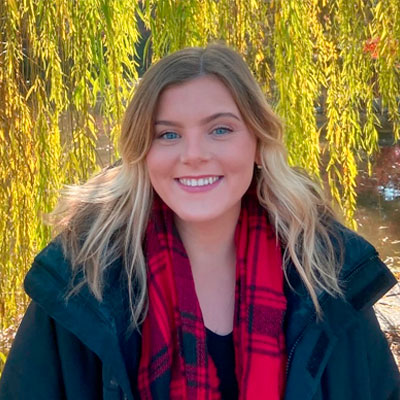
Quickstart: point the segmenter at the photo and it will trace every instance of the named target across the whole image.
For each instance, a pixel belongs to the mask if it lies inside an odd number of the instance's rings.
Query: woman
[[[102,172],[81,186],[68,188],[53,216],[60,235],[37,256],[24,284],[32,300],[16,338],[4,370],[0,390],[0,399],[236,399],[399,399],[399,374],[371,306],[396,282],[371,245],[338,223],[313,181],[288,166],[282,140],[282,128],[240,55],[222,45],[211,45],[205,48],[190,48],[172,54],[151,67],[140,82],[125,115],[120,140],[121,164]]]

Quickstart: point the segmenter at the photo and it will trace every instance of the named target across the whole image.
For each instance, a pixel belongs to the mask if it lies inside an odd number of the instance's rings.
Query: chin
[[[212,221],[217,219],[219,215],[201,214],[186,213],[178,212],[180,213],[175,212],[176,217],[183,222],[188,223],[199,223],[212,222]]]
[[[172,209],[177,218],[182,222],[187,223],[224,223],[233,218],[237,218],[240,211],[240,201],[232,205],[227,203],[226,207],[220,207],[212,209],[213,208],[205,204],[199,209]]]

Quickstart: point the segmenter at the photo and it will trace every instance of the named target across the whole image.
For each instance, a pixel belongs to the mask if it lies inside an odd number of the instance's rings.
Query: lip
[[[216,187],[220,184],[223,178],[223,176],[217,175],[200,175],[196,176],[182,176],[178,178],[174,178],[179,187],[183,190],[190,193],[198,193],[207,192],[214,189]],[[190,186],[182,184],[179,180],[180,179],[194,179],[209,178],[212,177],[217,177],[218,179],[213,183],[202,186]]]

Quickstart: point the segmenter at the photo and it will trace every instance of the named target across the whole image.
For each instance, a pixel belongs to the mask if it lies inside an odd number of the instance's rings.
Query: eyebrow
[[[239,121],[241,121],[241,119],[236,115],[230,112],[220,112],[211,115],[201,120],[200,123],[204,125],[205,124],[210,122],[218,118],[223,117],[229,117],[234,118]],[[171,121],[165,120],[157,120],[156,122],[155,120],[155,125],[156,125],[176,126],[180,127],[182,125],[178,122]]]

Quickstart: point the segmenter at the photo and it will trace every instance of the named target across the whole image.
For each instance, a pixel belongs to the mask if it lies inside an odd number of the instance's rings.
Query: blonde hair
[[[75,286],[71,293],[78,291],[81,286],[87,284],[95,297],[101,302],[104,285],[104,276],[107,269],[115,260],[122,257],[127,284],[133,326],[139,324],[146,312],[146,262],[142,246],[152,201],[152,190],[145,164],[145,160],[153,139],[154,119],[159,95],[167,88],[209,74],[218,78],[230,91],[249,129],[256,135],[258,143],[258,155],[261,167],[257,172],[259,201],[266,209],[284,251],[284,274],[291,260],[309,293],[319,314],[320,310],[316,292],[321,289],[333,295],[341,295],[341,290],[338,281],[339,263],[331,237],[329,221],[333,221],[333,214],[320,192],[320,188],[307,177],[289,166],[284,145],[282,124],[268,104],[261,90],[242,58],[236,52],[221,44],[212,44],[204,48],[187,48],[165,57],[149,69],[140,81],[125,114],[120,139],[121,165],[107,169],[80,186],[70,186],[65,189],[57,207],[52,214],[52,223],[60,234],[66,256],[70,259],[74,277],[81,271],[83,277],[80,283]]]

